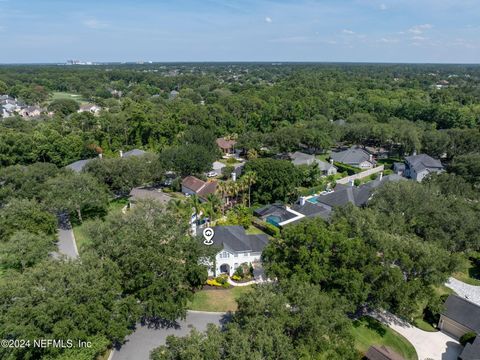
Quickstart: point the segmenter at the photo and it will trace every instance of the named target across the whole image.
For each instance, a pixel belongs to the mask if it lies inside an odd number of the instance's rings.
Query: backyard
[[[237,303],[236,301],[240,296],[253,290],[253,286],[244,286],[242,287],[233,287],[229,289],[209,290],[201,290],[195,293],[192,301],[187,305],[190,310],[214,312],[220,312],[237,311]]]
[[[393,330],[390,329],[371,317],[366,316],[354,321],[352,328],[352,332],[355,339],[355,346],[357,350],[363,354],[365,354],[370,346],[375,345],[384,345],[391,348],[402,356],[407,360],[417,360],[418,358],[415,350],[412,344],[411,344],[402,336]]]

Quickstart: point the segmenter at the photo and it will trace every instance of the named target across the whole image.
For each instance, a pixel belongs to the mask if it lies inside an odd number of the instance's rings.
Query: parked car
[[[211,172],[207,173],[207,177],[211,178],[214,177],[218,176],[218,173],[214,171],[209,171]]]

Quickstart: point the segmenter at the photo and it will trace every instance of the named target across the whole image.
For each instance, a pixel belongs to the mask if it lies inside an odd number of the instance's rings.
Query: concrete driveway
[[[225,313],[211,313],[192,311],[188,311],[185,320],[179,321],[173,326],[168,326],[151,327],[138,325],[136,331],[126,338],[126,343],[119,349],[114,350],[110,358],[112,360],[149,360],[150,352],[157,347],[165,344],[167,336],[172,335],[181,337],[188,335],[193,328],[202,331],[206,330],[207,324],[212,323],[216,325],[221,325],[228,321],[228,315]]]
[[[402,320],[390,313],[386,312],[375,312],[370,315],[385,324],[406,338],[414,347],[416,349],[419,360],[456,360],[461,351],[462,347],[457,340],[442,332],[428,332],[421,330]]]
[[[464,298],[480,306],[480,286],[476,286],[467,284],[452,277],[444,285],[455,291],[455,293],[459,296]]]

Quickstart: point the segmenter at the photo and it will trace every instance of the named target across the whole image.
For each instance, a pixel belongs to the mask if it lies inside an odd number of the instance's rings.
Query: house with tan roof
[[[235,150],[235,146],[237,142],[234,140],[223,138],[217,138],[216,141],[217,145],[220,149],[224,155],[230,155],[234,154]]]

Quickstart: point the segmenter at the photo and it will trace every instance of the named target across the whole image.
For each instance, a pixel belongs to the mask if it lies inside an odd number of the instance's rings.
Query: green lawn
[[[243,287],[233,287],[229,289],[221,290],[201,290],[195,293],[192,301],[188,304],[188,308],[191,310],[215,312],[237,311],[237,305],[236,300],[243,294],[252,291],[252,286],[245,286]]]
[[[77,101],[78,103],[83,104],[87,103],[86,99],[81,96],[83,95],[78,94],[63,92],[53,92],[50,96],[49,100],[50,102],[55,100],[64,99],[69,99]]]
[[[480,267],[475,265],[472,261],[467,258],[463,258],[460,270],[452,276],[458,280],[459,280],[471,285],[480,286]]]
[[[365,354],[370,346],[375,345],[384,345],[391,348],[402,356],[407,360],[417,360],[418,358],[414,347],[402,336],[391,329],[390,329],[371,317],[365,317],[354,321],[352,328],[352,332],[354,336],[356,349],[362,353]]]
[[[413,325],[425,331],[430,332],[434,332],[439,331],[434,326],[424,320],[424,316],[423,311],[427,305],[427,300],[419,302],[418,307],[413,319]],[[448,295],[454,293],[453,290],[443,285],[433,287],[433,290],[436,296]]]
[[[246,228],[245,232],[247,235],[251,235],[266,234],[263,231],[252,225],[247,229]]]

